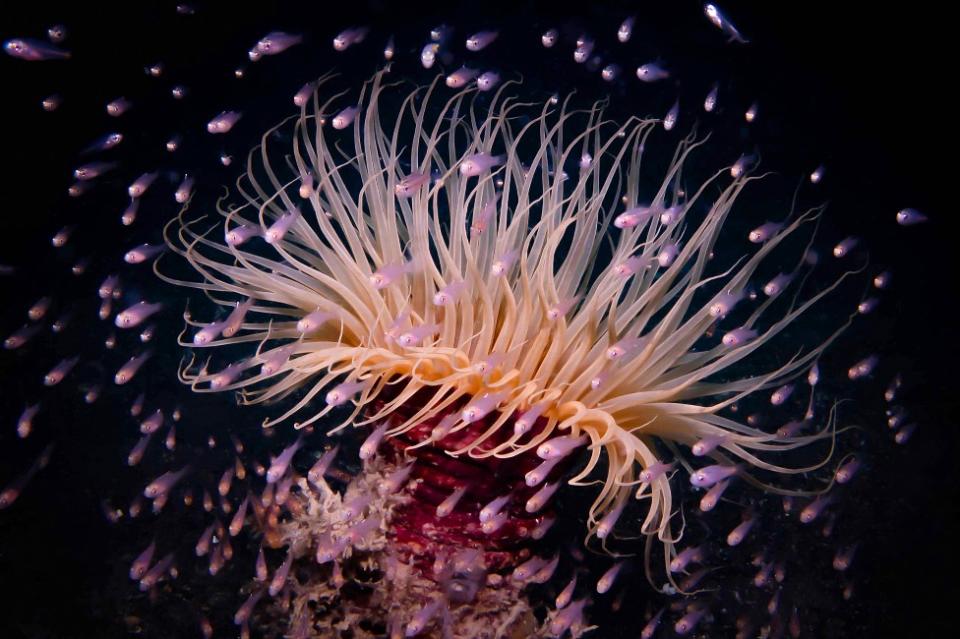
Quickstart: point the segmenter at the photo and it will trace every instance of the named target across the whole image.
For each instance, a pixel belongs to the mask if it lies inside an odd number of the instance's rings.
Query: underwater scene
[[[2,8],[6,223],[0,245],[0,638],[559,639],[940,637],[955,631],[960,505],[956,323],[957,278],[948,67],[951,20],[935,5],[723,2],[362,2],[20,3]]]

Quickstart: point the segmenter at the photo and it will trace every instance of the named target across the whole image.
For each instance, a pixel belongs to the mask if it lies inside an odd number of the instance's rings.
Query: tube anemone
[[[776,365],[746,365],[743,361],[764,347],[846,278],[816,292],[803,291],[810,266],[799,249],[790,289],[756,302],[751,281],[774,250],[794,251],[792,237],[813,231],[822,209],[786,212],[753,251],[725,269],[710,268],[713,250],[741,192],[760,176],[722,166],[691,190],[682,185],[684,170],[707,139],[692,134],[678,144],[656,190],[641,182],[641,167],[658,120],[633,118],[621,124],[607,119],[603,102],[578,111],[571,100],[523,103],[513,96],[517,83],[505,83],[493,98],[469,89],[438,99],[439,82],[410,90],[386,83],[384,70],[365,84],[357,101],[348,104],[344,93],[322,98],[330,77],[322,78],[302,111],[263,135],[236,187],[243,200],[237,207],[218,202],[219,219],[212,225],[183,211],[164,231],[168,243],[201,277],[195,282],[161,274],[161,278],[199,289],[227,309],[250,299],[248,316],[232,336],[182,342],[232,357],[240,343],[256,348],[251,356],[210,371],[210,362],[183,365],[180,377],[196,391],[238,391],[241,403],[260,404],[292,397],[292,403],[264,426],[292,420],[298,429],[316,423],[348,401],[352,409],[331,431],[387,422],[389,439],[447,417],[445,433],[470,432],[469,441],[447,454],[474,458],[561,455],[583,443],[590,452],[586,464],[568,483],[587,486],[595,473],[606,474],[588,516],[588,533],[605,539],[629,499],[647,500],[642,534],[665,543],[667,564],[673,555],[671,472],[643,473],[703,440],[712,442],[705,455],[727,476],[732,472],[761,488],[794,494],[754,478],[755,471],[787,475],[814,469],[788,467],[770,457],[832,437],[834,420],[812,435],[781,437],[740,422],[729,408],[749,395],[786,384],[811,366],[843,327]],[[742,319],[735,339],[711,339],[717,323],[729,315]],[[325,126],[346,107],[360,106],[352,125]],[[230,241],[239,227],[267,241]],[[293,145],[278,152],[276,132],[286,132]]]

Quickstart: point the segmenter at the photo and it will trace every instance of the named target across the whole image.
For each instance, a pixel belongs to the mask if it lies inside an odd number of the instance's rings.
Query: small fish
[[[327,394],[325,399],[327,404],[331,406],[339,406],[344,404],[348,401],[355,395],[366,387],[366,382],[345,382],[336,386]]]
[[[411,328],[400,335],[397,339],[397,343],[408,348],[418,346],[423,340],[436,334],[442,327],[438,324],[426,324]]]
[[[804,524],[808,524],[817,519],[830,504],[834,501],[835,497],[830,494],[824,494],[817,497],[802,510],[800,514],[800,521]]]
[[[654,212],[649,206],[638,206],[629,209],[619,215],[615,218],[613,223],[616,228],[624,229],[636,227],[653,217]]]
[[[626,43],[631,39],[636,16],[630,16],[623,21],[617,31],[617,38],[619,42]]]
[[[609,361],[618,361],[635,354],[643,348],[650,340],[645,337],[628,337],[620,340],[606,349],[605,356]]]
[[[34,461],[24,474],[15,479],[0,492],[0,510],[10,507],[19,497],[26,486],[39,471],[45,468],[49,463],[54,446],[51,442]]]
[[[232,337],[239,331],[243,324],[247,313],[252,306],[254,300],[251,298],[242,302],[237,302],[236,306],[225,321],[221,332],[223,336],[227,338]]]
[[[661,608],[648,622],[644,627],[640,635],[640,639],[652,639],[660,623],[666,608]]]
[[[55,24],[47,29],[47,36],[50,41],[55,44],[59,44],[65,40],[67,36],[67,31],[65,26],[61,24]]]
[[[26,343],[42,329],[41,325],[35,324],[27,324],[16,331],[4,340],[4,348],[8,350],[14,350],[21,347]]]
[[[458,503],[466,492],[467,488],[465,485],[457,488],[438,505],[436,509],[436,515],[439,519],[445,517],[454,511]]]
[[[497,39],[499,32],[495,31],[481,31],[470,36],[466,41],[466,48],[472,52],[477,52],[482,50],[488,46]]]
[[[53,302],[52,297],[46,296],[41,298],[29,308],[27,314],[29,319],[35,322],[41,320],[48,312]]]
[[[729,42],[737,42],[743,44],[750,43],[739,32],[733,24],[721,11],[715,4],[707,3],[704,7],[705,14],[713,24],[729,37]]]
[[[473,177],[481,175],[484,172],[502,164],[506,157],[502,155],[495,156],[485,153],[475,153],[464,157],[460,164],[459,169],[460,174],[466,177]]]
[[[307,82],[297,91],[293,98],[294,104],[299,107],[304,107],[308,102],[314,91],[316,84],[315,82]]]
[[[62,360],[44,376],[43,382],[46,387],[54,386],[58,384],[66,377],[79,361],[79,357],[69,357]]]
[[[929,219],[914,208],[905,208],[896,213],[896,222],[902,226],[909,226],[925,222]]]
[[[865,299],[858,304],[857,308],[858,314],[868,314],[872,312],[876,309],[879,304],[879,299],[875,297]]]
[[[155,433],[160,429],[164,422],[164,415],[161,409],[156,409],[153,413],[146,418],[140,425],[140,433],[147,435],[151,435]]]
[[[228,245],[234,247],[242,245],[251,239],[261,235],[261,230],[258,226],[246,225],[242,225],[233,228],[225,232],[225,240]]]
[[[861,459],[857,457],[853,457],[836,471],[835,478],[838,484],[845,484],[852,480],[861,467],[862,463]]]
[[[438,306],[447,306],[453,304],[466,289],[466,281],[457,281],[446,285],[437,292],[433,297],[433,303]]]
[[[819,184],[823,177],[825,172],[825,168],[823,164],[821,164],[812,172],[809,177],[809,181],[813,184]]]
[[[888,287],[890,283],[892,276],[889,271],[885,271],[874,277],[873,282],[873,286],[878,289],[882,290]]]
[[[129,264],[140,264],[154,257],[160,253],[165,249],[165,245],[158,245],[142,244],[125,253],[124,257],[124,261]]]
[[[421,51],[420,58],[422,66],[426,69],[432,68],[436,60],[437,55],[439,51],[439,45],[435,42],[430,42],[423,47]]]
[[[616,563],[605,572],[598,581],[596,585],[596,592],[599,594],[604,594],[610,590],[614,584],[617,577],[623,568],[624,562],[621,561]]]
[[[16,431],[19,438],[24,439],[29,436],[33,428],[33,420],[40,408],[39,404],[27,405],[18,420]]]
[[[40,101],[40,105],[47,114],[57,110],[63,102],[63,99],[58,92],[49,95]]]
[[[897,431],[894,436],[894,441],[901,446],[907,443],[918,425],[915,422],[904,426]]]
[[[61,248],[66,245],[75,227],[73,226],[65,226],[51,238],[51,245],[56,248]]]
[[[722,341],[723,344],[729,347],[734,347],[742,345],[751,340],[757,337],[757,331],[753,329],[742,327],[728,332],[723,336]]]
[[[296,34],[291,34],[279,31],[275,31],[267,34],[256,43],[255,48],[258,53],[262,55],[275,55],[281,53],[303,41],[303,36]]]
[[[369,276],[368,280],[373,287],[378,290],[383,290],[399,280],[405,275],[414,271],[414,265],[412,261],[407,262],[397,263],[384,265],[375,272]]]
[[[111,162],[92,162],[81,166],[74,170],[74,177],[79,180],[87,181],[92,180],[102,175],[115,167],[117,163]]]
[[[491,275],[495,277],[500,277],[506,275],[519,256],[519,253],[517,249],[513,249],[501,255],[494,261],[490,268]]]
[[[470,229],[472,233],[481,234],[486,231],[489,223],[496,211],[496,208],[500,198],[500,194],[498,191],[490,200],[486,201],[481,210],[473,215]]]
[[[704,110],[709,113],[713,112],[716,108],[718,97],[719,85],[715,82],[704,101]]]
[[[462,66],[461,68],[447,76],[445,80],[446,85],[451,88],[461,88],[465,86],[480,74],[478,70]]]
[[[416,612],[410,622],[408,622],[405,628],[405,637],[414,637],[422,633],[430,623],[433,618],[444,604],[444,599],[439,596],[426,604]]]
[[[269,226],[263,234],[264,240],[269,244],[274,245],[280,243],[284,238],[291,227],[300,217],[301,213],[299,209],[295,209],[282,215],[274,222]]]
[[[787,288],[792,280],[793,276],[790,274],[784,273],[780,273],[763,286],[763,293],[769,297],[773,297],[777,295]]]
[[[343,130],[352,124],[359,112],[359,107],[355,106],[351,106],[343,109],[332,119],[331,123],[334,129],[339,130]]]
[[[699,469],[693,472],[690,477],[690,483],[694,486],[700,488],[708,488],[719,482],[724,480],[737,474],[739,470],[737,466],[732,466],[716,464]]]
[[[501,78],[498,72],[492,71],[487,71],[479,76],[476,81],[477,89],[480,91],[489,91],[496,87],[500,82]]]
[[[145,550],[134,559],[129,571],[129,577],[133,580],[140,580],[146,574],[153,557],[156,547],[156,542],[155,540],[149,544]]]
[[[108,103],[105,108],[108,114],[112,117],[118,117],[124,114],[132,107],[132,103],[124,97],[120,97]]]
[[[183,204],[189,200],[192,194],[194,186],[194,179],[186,174],[175,192],[174,197],[176,203]]]
[[[133,357],[120,368],[116,374],[114,380],[117,385],[123,385],[131,381],[143,365],[152,355],[152,351],[147,351],[139,355]]]
[[[574,61],[579,64],[583,64],[589,59],[593,52],[595,47],[595,42],[591,39],[585,38],[581,38],[578,43],[573,55]]]
[[[651,83],[666,79],[670,77],[670,73],[656,62],[650,62],[637,67],[636,74],[641,81]]]
[[[321,485],[324,476],[334,460],[339,450],[339,445],[335,445],[332,449],[328,450],[321,455],[315,464],[309,470],[307,476],[309,482],[315,486]]]
[[[418,192],[420,188],[430,183],[430,177],[429,172],[412,172],[395,184],[394,190],[397,197],[406,199],[412,197]],[[448,78],[448,86],[449,84],[449,76]]]
[[[5,42],[3,46],[8,55],[17,58],[28,61],[40,61],[70,59],[71,53],[60,48],[35,39],[27,38],[15,38]]]
[[[752,169],[757,162],[757,156],[753,154],[742,154],[734,164],[730,167],[730,174],[734,179],[739,178]]]
[[[732,547],[737,546],[743,542],[756,522],[756,518],[752,516],[748,516],[728,534],[726,541],[727,541],[727,545]]]
[[[685,636],[693,632],[701,620],[706,614],[708,609],[705,605],[689,612],[680,619],[674,626],[674,631],[681,636]]]
[[[138,586],[143,593],[149,590],[172,569],[175,557],[174,553],[170,553],[156,563],[141,579]]]
[[[750,242],[758,244],[767,242],[782,229],[783,225],[775,222],[768,222],[749,232],[748,237]]]
[[[176,471],[169,471],[160,476],[146,486],[143,492],[143,496],[149,499],[154,499],[161,495],[167,494],[190,470],[190,466],[188,465]]]
[[[715,435],[708,435],[700,439],[691,447],[691,451],[694,456],[702,457],[710,453],[718,447],[726,444],[729,438],[727,434],[719,434]]]
[[[149,303],[145,301],[141,301],[117,314],[115,321],[115,325],[119,328],[129,328],[136,327],[150,317],[160,311],[163,307],[163,303]]]
[[[351,46],[361,43],[364,41],[369,31],[368,27],[353,27],[345,30],[339,33],[333,40],[333,48],[337,51],[344,51]]]
[[[873,371],[878,363],[879,359],[876,355],[872,355],[854,364],[848,371],[848,378],[851,380],[856,380],[870,375]]]
[[[514,434],[521,435],[529,431],[537,421],[550,406],[549,402],[541,402],[532,406],[521,415],[517,419],[514,424]]]
[[[359,452],[359,456],[361,460],[368,460],[373,458],[387,430],[388,424],[384,423],[375,429],[365,440],[361,446]]]
[[[131,226],[136,219],[139,207],[139,199],[133,198],[121,217],[121,223],[125,226]]]
[[[209,379],[211,390],[222,390],[233,384],[239,376],[243,373],[244,369],[243,362],[228,365]]]
[[[453,34],[453,28],[446,24],[441,24],[431,29],[430,36],[431,40],[435,42],[442,42],[448,39]]]
[[[273,579],[270,580],[270,586],[267,590],[271,597],[276,597],[287,583],[287,578],[290,573],[290,568],[293,564],[293,551],[287,551],[287,557],[284,561],[273,575]]]
[[[295,454],[303,446],[303,437],[301,434],[295,442],[283,450],[273,461],[266,474],[266,479],[268,484],[273,484],[279,481],[286,473]]]
[[[547,460],[565,457],[581,446],[587,443],[589,438],[584,434],[578,437],[570,436],[559,436],[548,440],[542,444],[536,449],[536,453],[539,458]]]
[[[224,111],[208,122],[206,126],[208,132],[212,134],[224,134],[230,131],[242,117],[242,113],[235,111]]]
[[[619,77],[621,73],[621,69],[620,65],[614,63],[606,66],[602,69],[601,74],[602,79],[608,82],[611,82],[615,80]]]
[[[88,146],[81,152],[84,154],[112,149],[118,145],[123,141],[124,137],[122,133],[114,132],[103,135]]]
[[[679,114],[679,101],[676,101],[663,119],[663,126],[665,130],[669,131],[673,129],[676,124]]]
[[[157,172],[145,172],[130,185],[127,190],[130,197],[135,199],[143,196],[157,178],[158,174]]]
[[[236,612],[234,616],[234,623],[239,626],[243,626],[248,622],[253,610],[260,599],[266,591],[262,589],[251,593],[247,599]],[[272,593],[272,584],[271,586],[271,597],[277,593]]]
[[[671,242],[664,245],[657,257],[657,262],[661,268],[667,268],[671,266],[679,254],[680,248],[678,244]]]
[[[835,258],[842,258],[848,255],[859,243],[859,239],[851,236],[843,240],[834,247],[832,252]]]
[[[544,32],[541,36],[541,41],[542,45],[546,48],[552,48],[556,43],[559,36],[559,33],[557,29],[552,28]]]
[[[86,193],[89,187],[85,182],[78,181],[69,186],[67,190],[69,197],[78,197]]]

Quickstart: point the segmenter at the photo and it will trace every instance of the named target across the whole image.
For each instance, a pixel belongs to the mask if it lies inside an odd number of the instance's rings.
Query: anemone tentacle
[[[167,281],[198,289],[226,309],[247,298],[253,302],[237,335],[220,337],[198,346],[227,354],[240,344],[258,344],[230,384],[210,386],[218,373],[185,365],[180,377],[197,391],[240,391],[243,403],[265,403],[296,396],[296,400],[265,426],[296,418],[299,429],[332,413],[339,401],[317,408],[316,397],[336,382],[350,387],[351,414],[329,430],[382,422],[414,398],[421,404],[390,424],[387,436],[397,436],[438,415],[464,410],[449,432],[468,428],[465,406],[486,402],[495,416],[475,439],[448,454],[504,458],[528,453],[557,435],[587,436],[588,460],[568,483],[602,486],[587,516],[590,535],[602,519],[632,499],[650,500],[640,531],[665,543],[667,562],[674,552],[672,472],[643,483],[639,472],[708,436],[721,442],[709,456],[714,462],[784,475],[806,472],[826,462],[795,468],[761,459],[836,437],[835,420],[810,435],[781,438],[720,413],[744,397],[790,382],[816,361],[847,324],[773,368],[741,374],[738,367],[839,287],[850,271],[820,291],[803,295],[810,269],[800,256],[793,270],[792,300],[783,291],[756,304],[741,326],[757,333],[744,343],[704,345],[719,323],[750,295],[753,280],[768,258],[819,221],[823,208],[787,212],[780,227],[750,255],[721,270],[712,269],[713,251],[741,193],[761,176],[716,169],[691,191],[683,188],[688,166],[709,137],[692,134],[680,141],[657,188],[649,190],[641,173],[657,121],[634,117],[621,124],[608,120],[604,102],[577,111],[568,99],[529,105],[510,96],[517,83],[505,82],[492,98],[468,88],[438,102],[438,82],[411,90],[395,105],[399,85],[386,85],[386,70],[366,82],[357,100],[362,110],[350,132],[330,131],[325,121],[347,101],[347,91],[323,98],[329,75],[316,82],[312,101],[262,136],[237,184],[240,206],[217,200],[219,221],[200,232],[204,217],[188,219],[186,207],[164,232],[168,245],[202,277],[190,282],[156,270]],[[252,226],[263,236],[288,215],[294,218],[280,238],[243,244],[213,239],[213,232]],[[535,405],[543,405],[539,429],[496,438]],[[317,330],[301,331],[297,323],[316,310],[327,314]],[[400,181],[412,175],[429,176],[412,194],[401,194]],[[292,129],[293,149],[277,152],[275,134]],[[464,162],[480,156],[492,165],[476,175]],[[797,491],[773,487],[743,472],[749,483],[788,495]],[[273,371],[262,366],[280,355],[288,355]],[[624,210],[636,216],[636,223],[617,223]],[[205,325],[185,314],[188,327]]]

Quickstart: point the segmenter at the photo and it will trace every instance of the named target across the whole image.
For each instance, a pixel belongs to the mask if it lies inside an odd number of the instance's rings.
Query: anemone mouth
[[[241,205],[216,204],[221,221],[209,226],[184,211],[165,228],[166,243],[202,278],[195,282],[156,272],[168,281],[202,290],[217,304],[243,307],[258,322],[243,318],[231,336],[183,344],[230,355],[255,344],[253,355],[211,372],[210,361],[182,366],[180,378],[198,392],[237,391],[243,404],[293,401],[266,426],[293,419],[298,429],[319,422],[343,404],[353,408],[331,431],[387,421],[394,451],[436,443],[424,429],[452,415],[443,447],[444,463],[463,470],[472,458],[518,470],[545,446],[584,444],[589,453],[586,465],[567,483],[602,486],[587,516],[590,537],[602,529],[602,548],[629,500],[647,502],[640,532],[665,544],[665,566],[674,554],[673,490],[670,473],[652,474],[671,454],[693,475],[694,468],[679,450],[705,440],[715,442],[705,455],[725,478],[734,474],[758,487],[789,495],[807,492],[775,487],[753,476],[756,471],[782,476],[809,472],[829,460],[795,468],[765,458],[834,438],[834,418],[813,434],[782,437],[743,423],[728,409],[766,389],[784,388],[814,363],[848,323],[773,367],[746,363],[854,272],[846,272],[825,288],[808,292],[805,284],[816,263],[808,257],[821,208],[789,212],[758,230],[755,252],[724,267],[712,268],[714,248],[741,192],[761,176],[752,175],[754,161],[742,158],[687,189],[690,162],[705,139],[692,134],[679,142],[655,189],[647,189],[645,152],[659,121],[633,118],[621,124],[606,119],[603,102],[579,110],[551,99],[539,107],[516,100],[509,81],[490,99],[469,88],[437,101],[438,80],[396,98],[383,70],[363,86],[351,132],[324,126],[346,99],[344,92],[322,98],[329,75],[316,82],[312,102],[262,137],[237,184]],[[773,254],[795,260],[790,275],[762,298],[751,283]],[[293,145],[279,163],[272,133],[291,125]],[[718,325],[736,320],[736,335],[727,341],[713,337]],[[237,229],[248,229],[249,241],[235,242]],[[515,428],[520,420],[536,421],[536,429]],[[431,176],[410,191],[411,176]],[[185,314],[188,327],[211,328]],[[451,472],[434,463],[434,480]],[[708,487],[713,480],[693,477],[693,485]],[[326,407],[315,409],[318,396],[326,390]],[[815,405],[811,386],[808,415]],[[211,238],[219,228],[226,240]]]

